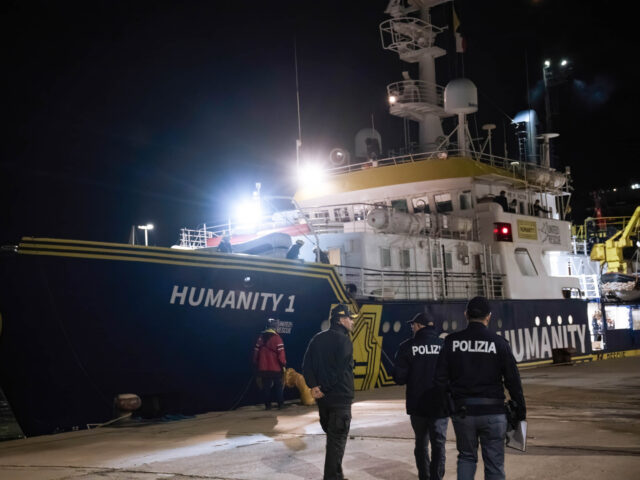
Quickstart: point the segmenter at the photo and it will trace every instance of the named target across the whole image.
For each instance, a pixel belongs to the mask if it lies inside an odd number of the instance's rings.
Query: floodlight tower
[[[397,53],[402,61],[419,64],[419,79],[410,79],[408,72],[403,72],[404,80],[387,85],[387,91],[391,114],[419,122],[419,145],[425,150],[433,150],[443,138],[441,119],[452,115],[444,110],[444,88],[436,84],[435,59],[446,54],[445,50],[435,45],[436,36],[444,30],[431,24],[430,17],[430,9],[449,0],[414,0],[405,5],[404,0],[391,0],[385,10],[392,18],[380,24],[380,31],[383,48]],[[419,17],[408,15],[419,11]]]

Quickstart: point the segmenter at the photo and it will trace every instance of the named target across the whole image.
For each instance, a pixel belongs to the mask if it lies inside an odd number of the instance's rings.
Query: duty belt
[[[492,405],[504,405],[504,400],[495,398],[485,398],[471,397],[469,398],[459,399],[455,401],[455,413],[459,415],[461,418],[465,418],[467,414],[467,406]]]

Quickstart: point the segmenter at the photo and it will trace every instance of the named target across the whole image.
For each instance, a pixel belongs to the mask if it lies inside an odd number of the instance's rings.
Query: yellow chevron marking
[[[354,347],[354,359],[358,366],[355,373],[355,390],[367,390],[375,387],[379,373],[381,361],[382,347],[382,337],[378,335],[382,311],[382,305],[368,305],[366,304],[361,306],[358,319],[356,320],[352,334],[352,338]]]

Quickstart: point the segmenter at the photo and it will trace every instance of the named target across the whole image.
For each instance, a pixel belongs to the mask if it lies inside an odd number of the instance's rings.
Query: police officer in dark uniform
[[[410,417],[415,436],[415,446],[414,453],[419,476],[419,480],[442,480],[445,470],[445,447],[448,418],[443,388],[436,387],[434,382],[437,361],[443,342],[437,335],[434,323],[422,313],[418,313],[407,322],[413,331],[413,337],[400,344],[396,357],[393,378],[398,385],[406,385],[406,409]],[[429,441],[431,441],[431,463],[428,454]]]
[[[330,310],[331,327],[317,334],[311,339],[303,359],[303,375],[313,397],[317,400],[321,426],[326,435],[326,450],[323,480],[346,480],[342,471],[342,461],[350,427],[351,417],[351,406],[354,396],[354,372],[353,347],[349,334],[353,327],[354,319],[358,316],[345,304],[339,304]]]
[[[455,407],[452,417],[458,451],[457,480],[473,479],[476,471],[478,443],[481,447],[485,471],[485,480],[501,480],[505,478],[504,465],[504,450],[507,425],[504,390],[505,385],[516,406],[516,415],[518,420],[526,419],[526,408],[519,373],[510,346],[504,338],[488,330],[491,313],[489,302],[483,297],[475,297],[468,302],[465,315],[469,323],[465,330],[448,335],[445,340],[442,351],[438,359],[436,374],[436,384],[450,389]]]

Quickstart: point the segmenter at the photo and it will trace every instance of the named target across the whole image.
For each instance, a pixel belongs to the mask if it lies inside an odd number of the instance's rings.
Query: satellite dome
[[[381,136],[379,132],[372,128],[363,128],[356,133],[355,140],[355,156],[358,158],[377,158],[380,156],[382,147]]]
[[[447,113],[456,114],[468,114],[476,112],[478,108],[478,102],[477,89],[473,82],[465,78],[459,78],[449,82],[445,88],[444,97],[444,108]]]

